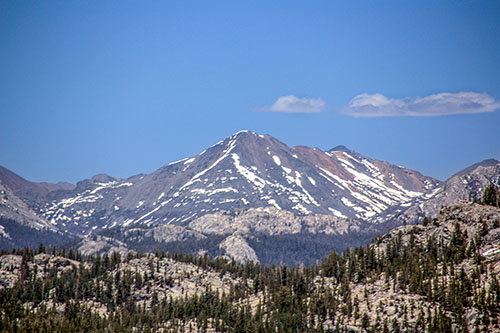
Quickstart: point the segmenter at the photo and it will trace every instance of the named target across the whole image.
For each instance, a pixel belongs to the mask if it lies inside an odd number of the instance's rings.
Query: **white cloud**
[[[326,110],[326,104],[322,98],[300,98],[293,95],[289,95],[287,96],[283,96],[278,98],[275,103],[268,107],[264,108],[265,111],[287,113],[316,113],[321,112]]]
[[[500,108],[500,101],[493,97],[485,93],[465,92],[457,93],[441,93],[423,97],[409,97],[400,99],[394,98],[388,98],[381,94],[361,94],[356,96],[345,106],[339,110],[343,113],[355,117],[374,117],[397,116],[435,116],[492,112]]]

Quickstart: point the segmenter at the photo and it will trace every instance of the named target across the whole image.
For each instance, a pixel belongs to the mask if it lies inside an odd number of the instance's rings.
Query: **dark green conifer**
[[[500,194],[498,188],[494,184],[490,182],[490,183],[485,189],[483,193],[482,203],[486,205],[494,206],[495,207],[499,207],[499,200]]]

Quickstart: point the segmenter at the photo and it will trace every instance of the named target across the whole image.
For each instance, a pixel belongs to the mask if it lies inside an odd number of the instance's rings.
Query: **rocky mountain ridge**
[[[445,181],[443,185],[438,188],[430,195],[417,198],[408,203],[395,206],[376,217],[378,221],[386,220],[390,219],[400,224],[404,221],[409,224],[413,224],[421,220],[425,217],[431,218],[436,217],[442,207],[452,205],[461,200],[476,201],[481,200],[484,189],[491,183],[498,187],[500,184],[500,162],[490,159],[473,165],[463,170],[458,172]]]

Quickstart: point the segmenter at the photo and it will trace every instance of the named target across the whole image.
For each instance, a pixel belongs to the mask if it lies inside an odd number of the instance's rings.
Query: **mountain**
[[[31,182],[25,179],[11,171],[5,168],[0,166],[0,217],[14,220],[25,226],[36,229],[47,229],[56,230],[56,227],[34,211],[40,202],[44,202],[47,196],[50,192],[67,189],[71,189],[74,187],[72,184],[64,183],[53,184],[49,183],[39,183]]]
[[[0,167],[0,248],[6,248],[30,246],[37,246],[42,242],[57,245],[74,239],[74,237],[59,229],[34,211],[37,202],[52,190],[58,190],[62,186],[45,183],[33,183],[26,180],[6,169]]]
[[[342,254],[331,253],[315,266],[264,266],[252,262],[244,264],[206,256],[183,255],[179,253],[129,254],[122,256],[117,252],[84,258],[73,251],[48,251],[44,248],[19,250],[0,254],[0,326],[6,331],[85,331],[246,332],[322,332],[326,331],[361,332],[498,332],[500,328],[500,236],[500,208],[461,201],[452,206],[445,207],[433,222],[425,225],[401,226],[377,238],[367,246],[355,248]],[[229,248],[239,242],[237,235],[223,244]]]
[[[169,164],[148,175],[140,175],[124,180],[102,175],[78,183],[73,191],[58,191],[48,194],[51,199],[39,210],[39,214],[76,234],[85,235],[93,231],[116,227],[141,225],[154,226],[165,224],[184,225],[204,215],[224,211],[239,211],[262,207],[274,207],[301,215],[317,214],[365,220],[383,211],[391,206],[407,202],[437,188],[441,183],[433,178],[423,176],[417,172],[366,157],[344,148],[338,147],[325,152],[318,149],[301,146],[291,148],[271,136],[244,131],[225,139],[196,156]]]
[[[367,220],[391,207],[428,194],[440,186],[441,182],[411,170],[363,156],[343,146],[339,146],[327,151],[303,146],[291,147],[268,135],[261,135],[248,131],[241,131],[221,141],[199,154],[167,165],[150,174],[143,174],[124,179],[101,174],[79,182],[71,189],[60,188],[29,196],[30,205],[42,219],[64,232],[82,238],[77,247],[85,251],[98,241],[101,249],[119,248],[124,244],[138,250],[157,248],[207,251],[211,254],[240,257],[239,253],[251,253],[248,248],[252,249],[260,260],[269,264],[270,248],[279,244],[283,251],[273,259],[277,263],[292,263],[304,257],[306,250],[314,253],[308,260],[315,260],[332,250],[342,250],[346,247],[362,244],[385,228],[380,229]],[[28,183],[23,193],[42,192],[33,183]],[[252,255],[240,258],[256,258]]]
[[[48,193],[59,190],[69,190],[74,188],[73,184],[62,182],[56,184],[44,182],[37,183],[26,180],[13,172],[1,166],[0,167],[0,183],[7,187],[18,197],[26,201],[34,202],[46,197]]]
[[[303,146],[289,147],[272,136],[241,131],[219,142],[197,155],[170,163],[149,174],[142,174],[123,179],[101,174],[79,182],[73,186],[32,183],[4,169],[0,175],[7,185],[46,226],[79,240],[73,246],[88,254],[95,248],[98,253],[116,248],[125,253],[129,249],[148,251],[153,249],[178,250],[233,257],[243,260],[258,260],[264,263],[280,263],[313,262],[333,250],[341,251],[347,247],[364,244],[378,234],[405,223],[414,223],[438,211],[430,208],[456,202],[466,195],[449,180],[445,183],[411,170],[361,155],[341,145],[326,151]],[[479,194],[496,163],[489,161],[454,177],[470,177],[470,184],[481,178],[474,190]]]
[[[498,187],[500,186],[500,162],[493,159],[488,159],[461,170],[446,180],[444,184],[428,195],[423,196],[401,205],[395,206],[375,218],[379,221],[385,221],[392,220],[395,225],[401,225],[404,221],[410,224],[414,224],[422,221],[424,217],[432,218],[437,216],[442,207],[451,205],[461,200],[475,201],[480,200],[484,190],[491,182]]]

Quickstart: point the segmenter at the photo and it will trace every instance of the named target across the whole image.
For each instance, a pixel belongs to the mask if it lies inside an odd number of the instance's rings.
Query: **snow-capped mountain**
[[[171,163],[147,175],[140,175],[124,180],[102,175],[78,183],[74,190],[50,192],[47,200],[38,213],[53,224],[72,233],[84,235],[96,230],[143,225],[152,226],[165,224],[184,225],[204,215],[224,211],[241,211],[253,208],[270,206],[302,215],[317,214],[364,220],[381,213],[389,207],[404,203],[433,191],[440,185],[439,181],[414,171],[362,156],[342,146],[327,151],[301,146],[289,147],[271,136],[242,131],[214,145],[198,155]]]
[[[480,196],[488,182],[500,183],[500,164],[493,160],[482,162],[460,172],[444,183],[411,170],[367,157],[341,146],[326,151],[303,146],[290,147],[270,136],[243,130],[219,142],[197,155],[164,166],[150,174],[142,174],[123,179],[101,174],[79,182],[74,186],[67,184],[32,183],[5,169],[0,169],[0,218],[7,222],[0,223],[0,239],[2,246],[24,246],[16,235],[52,244],[55,236],[61,241],[73,241],[72,246],[87,254],[114,249],[125,252],[129,249],[144,251],[160,248],[232,256],[241,260],[256,259],[268,263],[313,262],[332,250],[342,250],[347,246],[360,245],[392,226],[416,222],[426,216],[436,215],[440,207],[460,200]]]

